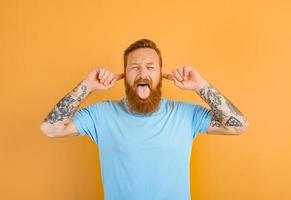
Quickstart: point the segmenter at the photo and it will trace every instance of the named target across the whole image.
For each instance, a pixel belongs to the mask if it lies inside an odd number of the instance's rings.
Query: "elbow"
[[[40,131],[46,136],[52,138],[56,137],[56,136],[53,131],[51,125],[47,124],[49,123],[43,122],[40,126]]]
[[[236,135],[240,135],[244,133],[245,133],[249,126],[249,124],[248,120],[246,120],[243,125],[236,129],[235,132]]]

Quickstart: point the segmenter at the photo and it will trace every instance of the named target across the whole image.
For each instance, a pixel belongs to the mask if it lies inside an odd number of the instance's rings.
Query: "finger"
[[[100,80],[103,76],[105,72],[105,69],[103,68],[99,68],[98,75],[98,79]]]
[[[174,77],[174,81],[175,83],[178,87],[182,87],[182,83],[181,82],[177,80],[178,79]]]
[[[183,78],[182,77],[177,70],[173,70],[173,74],[176,79],[177,77],[177,80],[182,81],[183,81]]]
[[[124,78],[124,74],[122,73],[120,74],[118,74],[114,75],[114,76],[110,83],[108,84],[112,86],[113,86],[115,82]]]
[[[103,76],[100,81],[103,85],[104,83],[107,79],[110,74],[111,73],[107,70],[105,70],[105,72]]]
[[[168,80],[174,81],[173,75],[171,74],[162,74],[162,77]]]
[[[113,78],[109,84],[108,86],[113,86],[115,84],[116,80],[116,78]]]
[[[112,87],[116,82],[118,80],[114,77],[111,81],[108,86]],[[119,78],[119,80],[120,80],[120,79]]]
[[[189,67],[184,67],[183,70],[183,74],[184,80],[187,80],[187,78],[190,74],[190,72],[192,69],[192,68],[188,66]]]
[[[112,80],[114,78],[114,74],[113,73],[109,73],[109,75],[107,79],[105,80],[104,85],[108,85]]]
[[[184,67],[181,67],[177,69],[178,72],[184,81],[183,70]]]
[[[124,73],[120,73],[122,74],[116,74],[114,79],[116,79],[116,81],[120,80],[124,78]]]

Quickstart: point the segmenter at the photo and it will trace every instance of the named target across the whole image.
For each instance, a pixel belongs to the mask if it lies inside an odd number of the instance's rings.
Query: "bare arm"
[[[198,71],[191,66],[184,66],[173,70],[171,74],[163,74],[163,78],[174,81],[175,85],[182,89],[187,90],[195,91],[210,107],[213,114],[212,120],[207,132],[213,134],[237,135],[245,131],[249,124],[247,119],[231,102],[218,91],[213,87],[202,77]]]
[[[40,128],[43,133],[49,137],[57,137],[74,136],[78,135],[77,130],[73,122],[72,123],[72,118],[75,113],[80,105],[92,91],[97,90],[103,90],[111,88],[117,80],[123,79],[123,74],[115,75],[107,70],[103,68],[97,68],[88,75],[87,78],[82,81],[70,92],[57,103],[52,110],[46,117],[41,124]]]
[[[197,92],[201,97],[210,107],[213,114],[210,125],[208,129],[208,133],[217,134],[233,134],[237,135],[245,131],[248,126],[248,122],[247,118],[243,115],[233,103],[212,86],[206,82]]]
[[[66,135],[67,136],[72,136],[77,135],[77,132],[75,127],[71,119],[74,114],[77,110],[82,101],[88,96],[90,92],[88,89],[88,87],[84,81],[82,81],[79,85],[75,87],[72,91],[60,100],[46,117],[41,125],[41,129],[47,136],[51,137],[62,136]]]

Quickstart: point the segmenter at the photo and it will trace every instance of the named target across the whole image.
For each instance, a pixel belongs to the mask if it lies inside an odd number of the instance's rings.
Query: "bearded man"
[[[191,200],[190,189],[190,160],[192,144],[198,133],[238,135],[244,132],[248,126],[248,122],[245,116],[225,97],[202,77],[193,66],[184,66],[174,69],[171,74],[162,73],[162,59],[161,52],[153,41],[146,39],[141,39],[130,45],[124,52],[124,73],[115,74],[104,68],[100,67],[95,69],[74,89],[59,102],[48,115],[41,125],[41,130],[46,136],[53,137],[82,136],[87,135],[98,145],[102,176],[102,181],[105,200]],[[180,102],[163,98],[161,94],[162,78],[172,81],[179,88],[192,91],[198,95],[209,105],[210,110],[195,103]],[[118,101],[105,101],[96,103],[77,111],[80,104],[91,92],[110,89],[119,80],[124,79],[126,97]]]

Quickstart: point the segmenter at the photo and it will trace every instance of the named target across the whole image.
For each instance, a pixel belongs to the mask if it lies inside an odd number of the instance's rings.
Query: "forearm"
[[[69,93],[58,102],[44,120],[44,123],[48,123],[51,125],[61,125],[66,126],[69,121],[77,110],[82,101],[89,95],[90,91],[85,81],[83,81],[80,83]]]
[[[220,127],[222,126],[228,129],[231,129],[239,131],[244,129],[248,126],[248,122],[245,116],[239,111],[237,107],[234,106],[232,102],[223,95],[209,83],[205,81],[197,91],[197,92],[200,96],[210,107],[213,114],[213,116],[211,124],[213,126]]]

